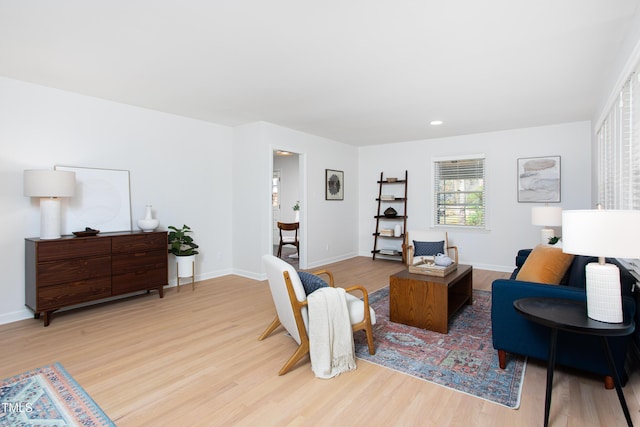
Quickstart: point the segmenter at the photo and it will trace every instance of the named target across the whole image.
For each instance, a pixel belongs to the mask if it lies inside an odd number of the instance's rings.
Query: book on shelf
[[[383,255],[398,255],[399,253],[400,252],[394,249],[381,249],[379,253]]]
[[[392,229],[381,229],[379,235],[382,236],[390,237],[394,236],[394,230]]]

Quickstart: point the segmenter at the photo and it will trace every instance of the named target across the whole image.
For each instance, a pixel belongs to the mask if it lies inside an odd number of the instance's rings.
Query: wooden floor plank
[[[357,370],[330,380],[315,379],[306,356],[290,373],[280,377],[276,373],[296,348],[294,341],[279,330],[263,341],[256,340],[275,314],[267,283],[232,275],[196,283],[195,292],[189,287],[167,289],[162,300],[153,293],[88,308],[54,314],[51,326],[44,328],[41,321],[31,319],[0,326],[0,378],[6,378],[37,367],[59,361],[120,427],[158,425],[218,426],[239,425],[283,426],[363,425],[540,426],[543,418],[546,366],[533,360],[527,366],[520,409],[513,410],[360,360]],[[555,376],[551,420],[552,426],[579,426],[624,425],[624,419],[614,390],[605,390],[599,378],[559,368]],[[345,287],[359,283],[372,292],[388,285],[388,276],[404,268],[397,262],[358,257],[326,266],[334,272],[337,284]],[[640,426],[639,399],[640,379],[635,371],[624,390],[634,422]],[[497,272],[474,270],[474,288],[490,290],[492,280],[507,275]]]

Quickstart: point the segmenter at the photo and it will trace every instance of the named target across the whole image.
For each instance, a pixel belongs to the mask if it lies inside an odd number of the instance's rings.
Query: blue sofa
[[[508,362],[506,353],[514,353],[545,361],[548,359],[549,337],[549,329],[526,319],[515,311],[512,303],[518,299],[528,297],[555,297],[586,301],[585,285],[586,281],[585,266],[591,262],[597,262],[597,257],[575,256],[560,284],[552,285],[514,280],[532,249],[519,250],[516,259],[516,268],[509,279],[495,280],[492,284],[492,322],[493,346],[498,352],[500,366],[503,370]],[[599,337],[591,336],[559,331],[558,335],[556,363],[562,365],[604,376],[606,388],[613,388],[613,383]],[[636,279],[614,259],[606,260],[619,266],[621,274],[621,285],[623,296],[623,307],[625,314],[636,318],[636,302],[631,296]],[[631,340],[631,336],[608,338],[617,371],[620,375],[622,384],[626,383],[628,377],[624,368],[626,356]]]

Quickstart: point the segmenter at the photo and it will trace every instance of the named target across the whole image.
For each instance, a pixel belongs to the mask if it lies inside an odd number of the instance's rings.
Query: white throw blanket
[[[312,369],[316,377],[323,378],[332,378],[342,373],[356,369],[355,355],[353,335],[346,300],[346,291],[342,288],[323,287],[313,292],[307,297],[308,305],[309,329],[310,355]]]

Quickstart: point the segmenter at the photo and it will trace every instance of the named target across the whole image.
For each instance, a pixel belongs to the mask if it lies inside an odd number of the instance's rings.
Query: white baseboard
[[[235,269],[231,274],[237,275],[243,277],[254,280],[261,281],[266,280],[267,278],[266,273],[258,273],[250,271],[239,269]]]
[[[235,274],[232,269],[225,269],[221,270],[218,270],[211,272],[200,274],[196,274],[195,279],[196,282],[214,278],[221,277],[226,275]],[[175,276],[169,278],[168,283],[169,287],[175,287],[177,284],[177,279]],[[180,285],[190,284],[192,282],[187,278],[181,278]]]
[[[11,323],[17,321],[33,318],[34,314],[28,309],[24,308],[24,309],[8,313],[0,314],[0,324],[4,324]]]
[[[472,265],[474,269],[486,270],[493,271],[510,273],[517,267],[513,266],[506,266],[486,264],[479,264],[471,262],[465,261],[460,261],[460,264],[468,264]]]
[[[325,265],[349,259],[359,256],[357,253],[348,253],[350,254],[345,254],[334,257],[322,259],[307,265],[307,269],[317,268]]]

